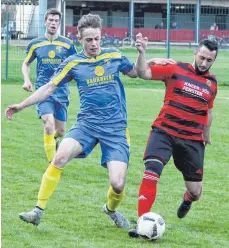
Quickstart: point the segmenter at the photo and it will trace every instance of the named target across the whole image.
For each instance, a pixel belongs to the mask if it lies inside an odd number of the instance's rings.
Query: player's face
[[[45,19],[45,24],[47,32],[52,35],[56,34],[60,25],[60,19],[59,15],[54,15],[50,14],[49,16],[48,14],[46,21]]]
[[[90,27],[83,30],[82,29],[81,35],[79,38],[79,40],[83,47],[85,54],[90,57],[94,57],[98,55],[100,52],[101,31],[99,28],[92,28]]]
[[[195,68],[198,74],[203,74],[207,72],[210,68],[214,62],[215,60],[216,55],[216,51],[210,51],[207,47],[203,46],[199,48],[199,49],[195,54],[195,63],[194,61]]]

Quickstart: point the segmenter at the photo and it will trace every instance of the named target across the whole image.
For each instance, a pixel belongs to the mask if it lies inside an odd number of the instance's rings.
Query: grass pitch
[[[125,231],[116,228],[102,211],[102,207],[106,200],[107,190],[109,185],[107,171],[100,167],[100,150],[98,146],[86,160],[73,160],[64,170],[61,181],[55,193],[49,202],[41,223],[38,227],[27,224],[18,219],[18,213],[30,210],[35,204],[42,175],[48,166],[43,147],[43,129],[41,121],[36,118],[35,107],[31,107],[16,115],[13,121],[8,121],[4,116],[4,110],[7,105],[19,102],[29,94],[22,90],[21,86],[8,82],[2,86],[2,248],[108,248],[106,247],[121,248],[129,247],[134,248],[145,247],[176,248],[229,248],[228,232],[229,228],[229,216],[228,212],[229,200],[228,180],[229,150],[229,91],[227,87],[219,90],[215,103],[212,131],[212,145],[206,148],[204,183],[204,192],[200,201],[196,202],[187,217],[181,220],[176,217],[177,208],[181,201],[184,191],[184,186],[182,176],[175,168],[171,160],[164,170],[158,186],[158,196],[152,211],[159,213],[166,221],[166,230],[162,239],[154,243],[130,239]],[[144,169],[142,157],[151,123],[156,117],[163,102],[164,90],[156,83],[145,84],[142,80],[136,83],[134,88],[130,87],[129,82],[126,89],[129,118],[129,127],[131,135],[131,157],[126,186],[126,197],[118,209],[131,220],[137,220],[137,195]],[[75,123],[75,114],[79,111],[78,97],[75,93],[76,89],[71,86],[71,100],[67,130]]]

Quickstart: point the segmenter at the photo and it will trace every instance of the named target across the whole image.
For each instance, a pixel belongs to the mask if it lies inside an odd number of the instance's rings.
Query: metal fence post
[[[199,43],[200,37],[200,21],[201,5],[201,0],[197,0],[196,6],[196,10],[195,13],[196,11],[195,15],[196,13],[195,22],[195,42],[198,43]]]
[[[166,44],[167,58],[170,58],[170,21],[171,17],[170,19],[171,15],[170,14],[171,0],[167,0],[167,39]]]
[[[128,30],[130,34],[130,38],[132,39],[134,38],[135,40],[134,33],[134,0],[130,0],[129,7],[130,18],[129,21],[129,30]]]
[[[40,0],[39,3],[39,29],[38,36],[43,36],[45,32],[44,19],[45,13],[47,10],[47,0]]]
[[[5,80],[9,79],[8,78],[8,59],[9,55],[8,57],[9,49],[8,47],[9,43],[9,12],[7,12],[6,15],[6,38],[5,36],[6,42],[6,61],[5,76]]]
[[[66,2],[67,1],[63,0],[61,2],[61,9],[62,17],[60,29],[61,30],[60,34],[61,32],[61,35],[66,36],[65,32],[66,20]]]

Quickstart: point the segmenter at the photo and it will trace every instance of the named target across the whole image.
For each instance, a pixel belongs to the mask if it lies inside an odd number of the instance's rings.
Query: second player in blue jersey
[[[46,12],[44,21],[46,28],[45,35],[34,39],[30,42],[27,48],[27,55],[23,63],[22,68],[24,79],[23,88],[27,91],[32,91],[32,84],[30,80],[29,73],[30,64],[36,59],[37,60],[35,90],[48,83],[60,64],[71,55],[75,54],[76,52],[74,45],[70,40],[58,34],[58,29],[60,25],[61,17],[61,13],[56,9],[50,9]],[[53,158],[56,151],[56,144],[55,139],[64,135],[65,124],[67,120],[69,100],[69,92],[68,83],[57,89],[53,94],[43,101],[39,102],[37,105],[37,113],[39,118],[41,118],[44,124],[44,146],[48,161],[50,162]]]

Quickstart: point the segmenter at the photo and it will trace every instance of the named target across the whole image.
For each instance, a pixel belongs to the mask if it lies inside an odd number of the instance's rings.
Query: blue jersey
[[[35,88],[37,89],[50,81],[51,76],[52,76],[58,67],[65,59],[71,55],[76,54],[75,48],[72,42],[68,39],[62,36],[58,36],[55,40],[51,42],[44,36],[32,40],[29,44],[27,48],[27,55],[24,61],[30,63],[37,57],[36,79]],[[53,98],[57,98],[61,101],[67,101],[69,93],[68,84],[66,84],[59,88],[52,96]]]
[[[77,85],[80,97],[80,112],[77,117],[78,123],[88,126],[96,130],[107,131],[111,128],[119,129],[126,128],[127,124],[127,118],[126,101],[124,89],[122,82],[121,82],[119,73],[121,72],[125,74],[132,70],[135,66],[131,62],[116,49],[106,48],[108,49],[102,49],[100,54],[94,58],[89,58],[82,52],[78,54],[71,56],[61,64],[52,78],[52,82],[59,87],[62,87],[66,82],[66,78],[69,80],[74,79]]]

